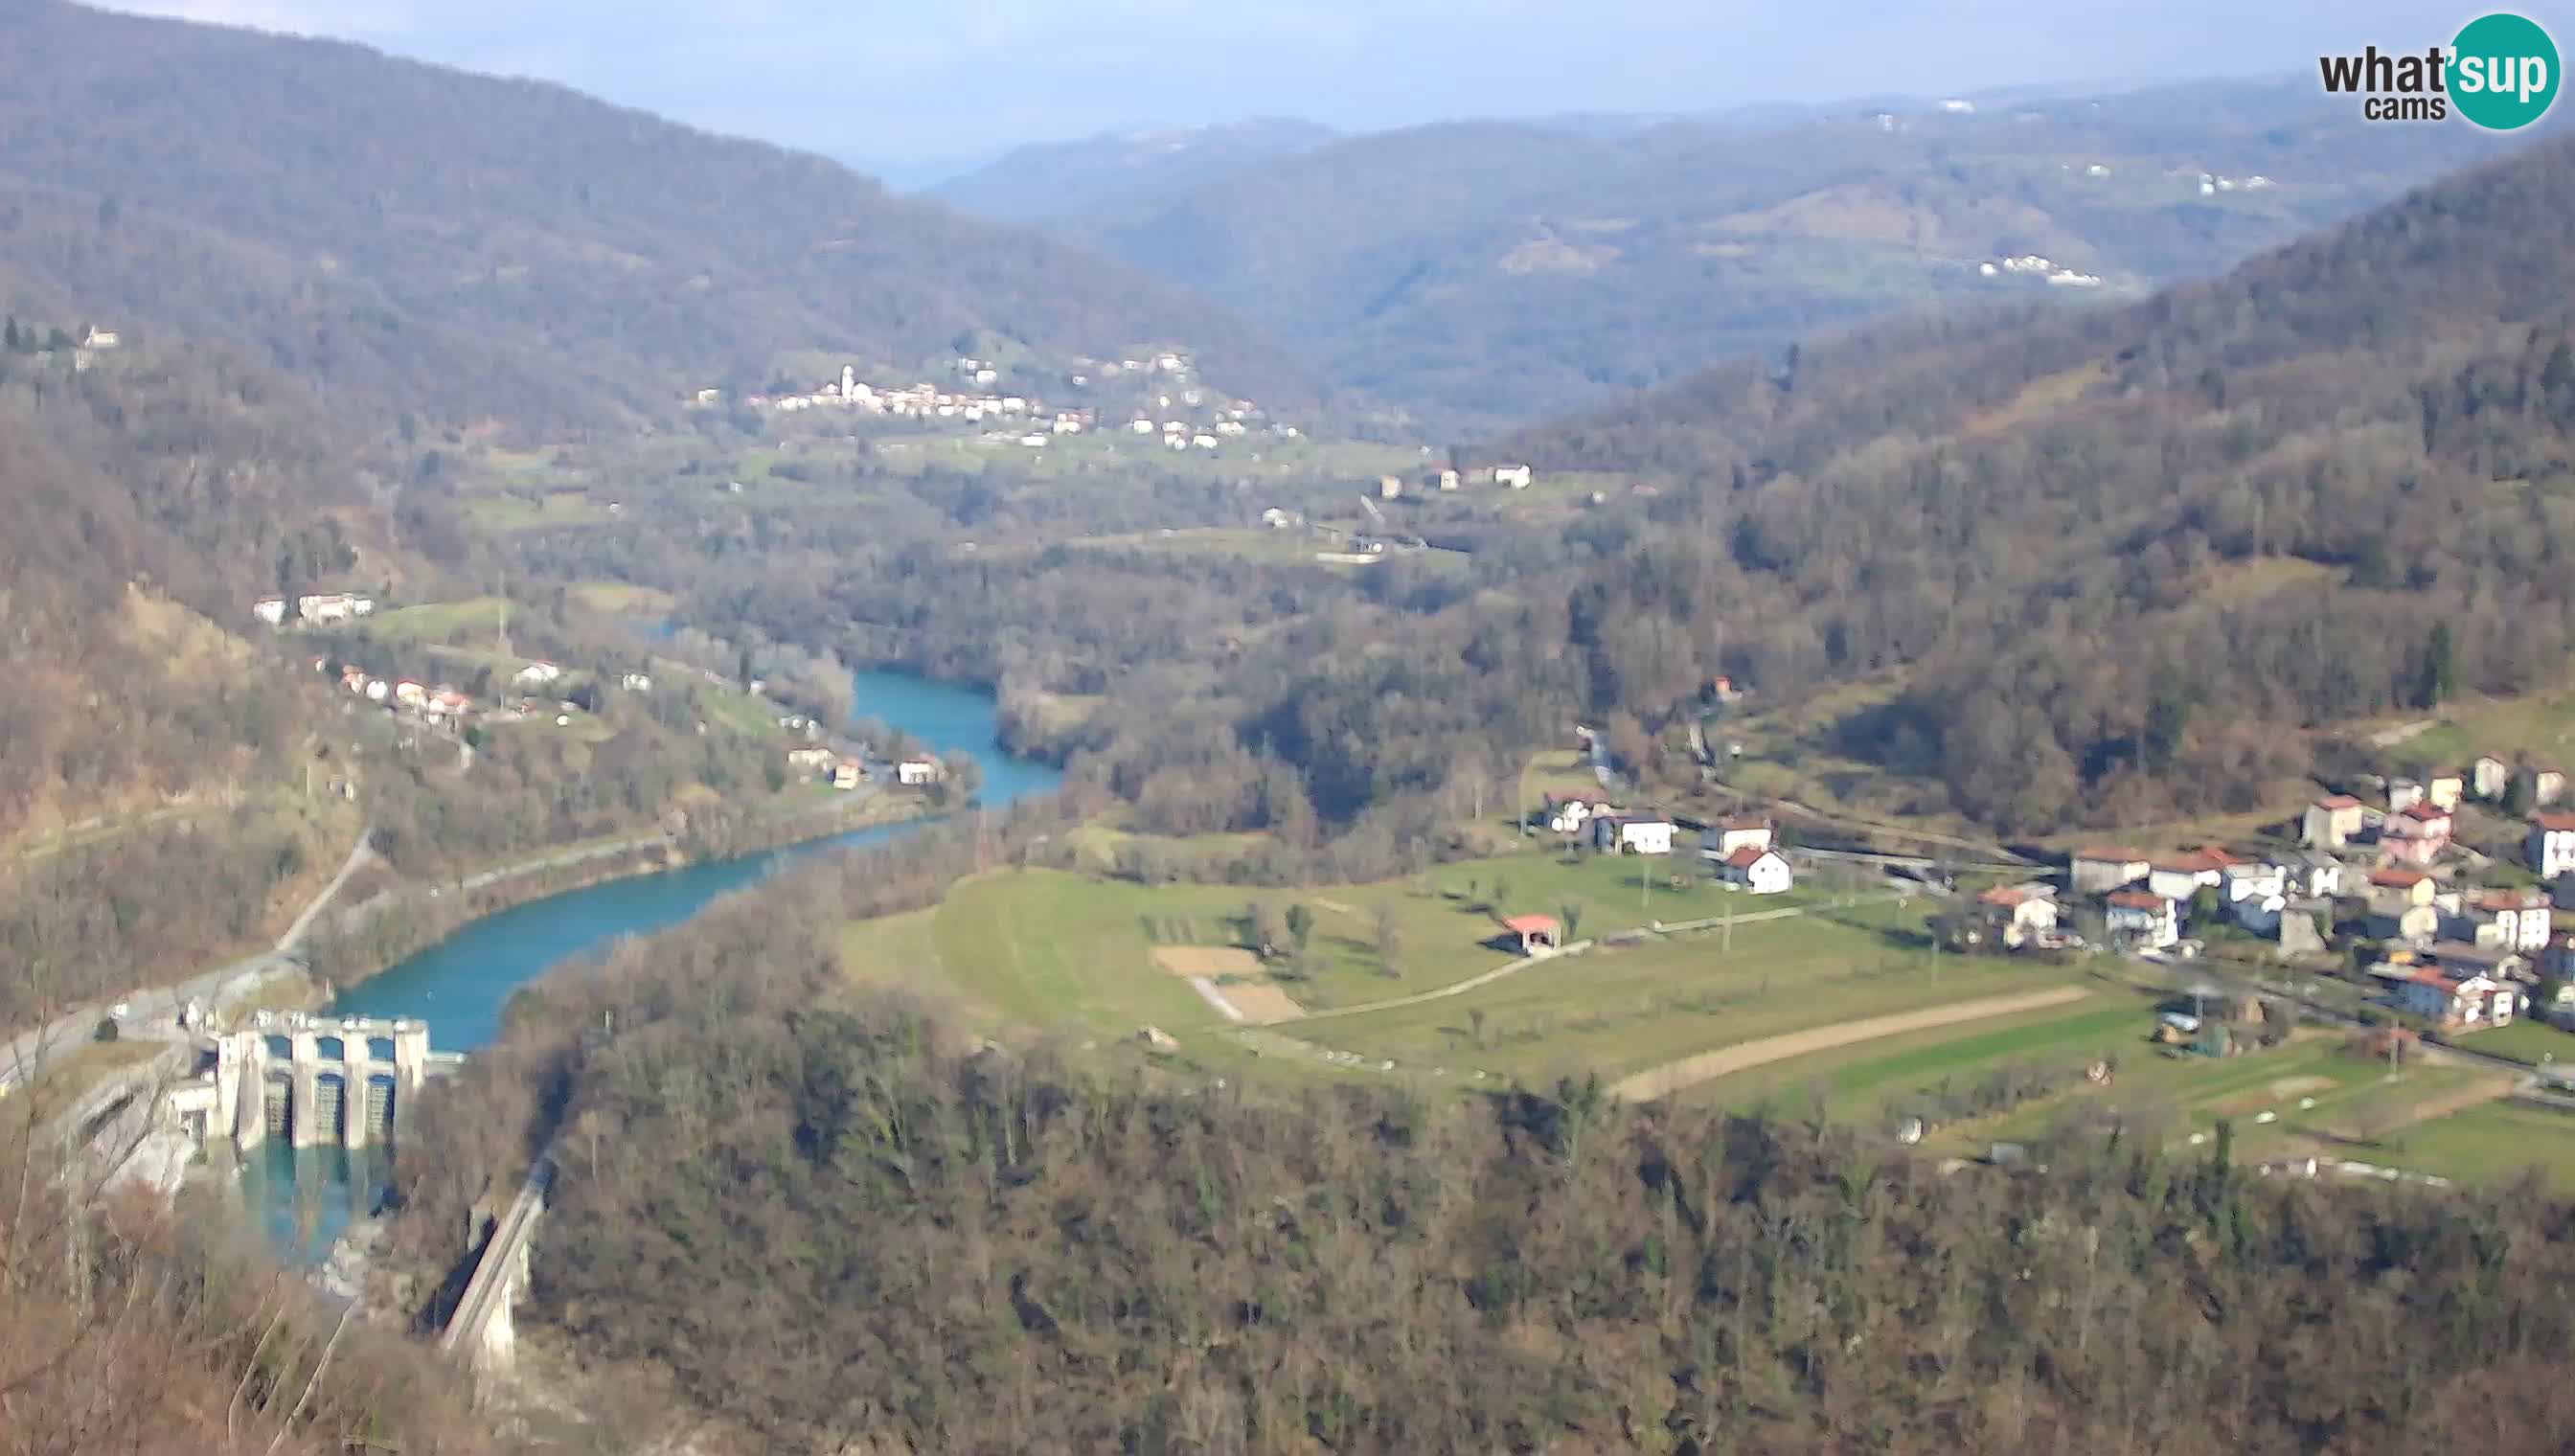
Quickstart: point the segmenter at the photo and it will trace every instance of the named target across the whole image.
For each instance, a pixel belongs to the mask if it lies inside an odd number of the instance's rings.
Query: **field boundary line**
[[[1649,1101],[1756,1066],[1898,1034],[2068,1004],[2094,994],[2087,986],[2059,986],[2044,990],[1988,997],[1777,1035],[1713,1049],[1632,1074],[1611,1084],[1610,1096],[1624,1101]]]

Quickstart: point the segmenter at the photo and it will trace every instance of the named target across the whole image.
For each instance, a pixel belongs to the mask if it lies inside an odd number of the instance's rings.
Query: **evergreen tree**
[[[2419,676],[2415,698],[2417,708],[2429,709],[2437,707],[2451,696],[2454,690],[2456,673],[2453,637],[2446,623],[2436,623],[2430,631]]]

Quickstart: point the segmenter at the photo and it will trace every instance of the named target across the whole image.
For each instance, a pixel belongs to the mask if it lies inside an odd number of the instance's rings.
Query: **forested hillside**
[[[1812,344],[1780,363],[1744,360],[1614,410],[1508,442],[1546,467],[1620,471],[1680,486],[1653,504],[1654,540],[1632,560],[1597,572],[1576,605],[1591,633],[1594,706],[1672,704],[1723,672],[1786,704],[1837,680],[1892,682],[1900,692],[1839,726],[1840,748],[1934,780],[1933,801],[2019,832],[2253,806],[2269,783],[2306,763],[2297,728],[2559,682],[2575,644],[2575,594],[2562,565],[2575,550],[2575,261],[2553,221],[2575,211],[2575,146],[2551,141],[2202,284],[2113,311],[1905,325]]]
[[[1714,117],[1625,130],[1547,124],[1465,123],[1370,135],[1062,213],[1053,226],[1202,291],[1321,361],[1338,381],[1415,410],[1426,423],[1471,429],[1547,416],[1753,350],[1937,301],[2141,294],[2156,284],[2207,275],[2499,149],[2470,127],[2375,128],[2324,102],[2304,84],[2219,83],[2118,97],[2025,99],[1956,115],[1923,101],[1867,103],[1802,118]],[[1986,278],[1979,265],[2031,254],[2098,284],[2047,285],[2037,273]]]
[[[2043,1176],[1933,1165],[1794,1113],[1742,1121],[1691,1109],[1628,1110],[1580,1082],[1456,1103],[1353,1087],[1288,1098],[976,1043],[908,1003],[836,999],[835,896],[811,874],[530,995],[504,1043],[439,1092],[408,1170],[404,1235],[440,1251],[478,1188],[506,1185],[538,1134],[561,1121],[560,1174],[520,1338],[570,1337],[589,1357],[655,1373],[681,1424],[708,1423],[759,1449],[1231,1453],[2056,1451],[2364,1453],[2457,1443],[2500,1452],[2562,1450],[2575,1435],[2575,1398],[2553,1373],[2575,1354],[2575,1319],[2554,1292],[2575,1270],[2563,1211],[2528,1191],[2477,1197],[2256,1178],[2219,1131],[2207,1151],[2167,1158],[2152,1128],[2059,1140]],[[610,1418],[649,1427],[640,1396]]]
[[[10,320],[21,347],[0,351],[0,570],[10,631],[0,635],[0,664],[13,688],[0,698],[0,836],[201,786],[275,771],[291,741],[289,702],[235,637],[257,595],[388,580],[390,524],[378,500],[334,449],[347,447],[309,389],[225,348],[148,343],[99,353],[34,347],[60,328],[50,318]]]
[[[692,131],[547,85],[472,76],[348,46],[94,11],[52,0],[0,0],[0,45],[13,77],[0,96],[0,255],[107,321],[143,322],[247,346],[349,398],[459,418],[490,414],[534,425],[599,421],[620,406],[662,410],[682,389],[731,379],[762,382],[782,352],[813,349],[909,369],[979,329],[1061,353],[1186,343],[1230,389],[1290,405],[1310,396],[1302,378],[1235,317],[1159,281],[1027,233],[970,221],[933,204],[904,200],[828,161]]]

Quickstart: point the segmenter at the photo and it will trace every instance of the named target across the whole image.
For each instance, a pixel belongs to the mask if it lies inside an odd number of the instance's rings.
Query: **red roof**
[[[2337,794],[2315,800],[2315,806],[2329,810],[2358,809],[2361,805],[2358,799],[2349,795]]]
[[[2015,907],[2041,897],[2017,886],[1994,886],[1983,891],[1978,897],[1981,903],[1999,906]]]
[[[2533,889],[2496,889],[2480,892],[2470,901],[2478,908],[2488,910],[2515,910],[2544,907],[2548,901],[2540,891]]]
[[[1502,922],[1505,928],[1521,934],[1544,933],[1556,933],[1559,928],[1558,922],[1554,917],[1541,914],[1525,914],[1505,918]]]
[[[1722,862],[1737,869],[1747,869],[1762,858],[1775,853],[1774,850],[1748,845],[1737,848],[1726,855]]]
[[[2173,904],[2169,898],[2149,891],[2127,890],[2107,895],[2107,903],[2116,907],[2155,910],[2161,910]]]
[[[2404,816],[2413,818],[2421,821],[2448,820],[2451,816],[2448,810],[2440,808],[2426,800],[2422,800],[2408,806],[2403,812]]]
[[[2193,874],[2217,871],[2240,861],[2235,856],[2215,848],[2203,848],[2177,854],[2153,861],[2152,867],[2162,871]]]
[[[2395,868],[2381,868],[2371,872],[2369,879],[2372,884],[2387,887],[2409,888],[2432,878],[2428,872],[2417,869]]]
[[[2532,814],[2532,824],[2546,832],[2575,832],[2575,812],[2558,811]]]

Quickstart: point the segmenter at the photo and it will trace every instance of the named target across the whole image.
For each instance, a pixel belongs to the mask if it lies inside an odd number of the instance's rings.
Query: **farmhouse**
[[[2107,930],[2112,938],[2147,948],[2163,948],[2179,943],[2180,935],[2178,906],[2175,899],[2146,890],[2120,890],[2107,895],[2105,921]]]
[[[266,598],[254,603],[253,615],[259,621],[272,627],[282,626],[286,615],[287,604],[284,598]]]
[[[2514,782],[2522,789],[2524,801],[2534,807],[2543,807],[2555,804],[2565,793],[2565,776],[2562,771],[2548,767],[2526,765],[2516,770]]]
[[[2484,754],[2474,759],[2466,773],[2468,790],[2477,798],[2487,800],[2500,799],[2508,788],[2511,776],[2511,767],[2504,759],[2492,754]]]
[[[2387,781],[2386,789],[2389,813],[2400,813],[2425,800],[2426,792],[2424,784],[2418,780],[2405,777],[2395,777]]]
[[[2485,947],[2454,941],[2441,941],[2428,947],[2424,954],[2445,972],[2455,976],[2481,974],[2502,982],[2521,978],[2528,972],[2529,960],[2514,949],[2498,947]]]
[[[1661,815],[1634,815],[1596,814],[1591,817],[1595,848],[1652,855],[1671,853],[1674,830],[1673,821]]]
[[[2447,811],[2455,811],[2465,796],[2465,776],[2456,770],[2440,770],[2429,774],[2424,781],[2427,799],[2434,807]]]
[[[2408,907],[2431,907],[2438,888],[2432,876],[2424,870],[2404,867],[2390,867],[2373,871],[2368,877],[2368,897],[2371,912],[2394,914]]]
[[[2435,807],[2429,801],[2419,800],[2386,818],[2381,840],[2382,852],[2391,862],[2419,866],[2434,862],[2451,841],[2453,821],[2449,811]]]
[[[915,757],[902,760],[897,766],[897,777],[900,784],[908,786],[922,786],[938,782],[944,775],[943,766],[935,759],[924,757]]]
[[[2289,891],[2289,871],[2280,864],[2255,861],[2228,864],[2221,872],[2221,901],[2230,906],[2237,906],[2249,901],[2257,902],[2286,896]]]
[[[2400,1010],[2461,1030],[2506,1025],[2512,1020],[2515,994],[2511,988],[2479,973],[2456,979],[2433,971],[2421,971],[2394,984],[2392,998]]]
[[[2345,866],[2341,860],[2321,850],[2308,850],[2291,857],[2285,868],[2287,890],[2296,896],[2330,898],[2342,894]]]
[[[1736,850],[1717,861],[1716,874],[1718,882],[1756,894],[1768,894],[1784,892],[1793,886],[1793,869],[1788,860],[1775,849],[1747,845]]]
[[[303,622],[318,624],[340,622],[371,615],[375,605],[372,599],[345,593],[329,594],[308,594],[297,599],[296,608],[298,618]]]
[[[1545,809],[1545,824],[1550,831],[1560,834],[1576,833],[1596,813],[1610,812],[1607,804],[1594,804],[1579,798],[1568,798],[1561,801],[1550,802]]]
[[[550,662],[532,661],[517,672],[513,680],[523,687],[537,687],[553,684],[563,676],[560,668]]]
[[[860,787],[864,774],[860,763],[851,759],[842,759],[833,764],[831,782],[836,789],[848,790]]]
[[[2548,895],[2535,889],[2477,891],[2468,895],[2458,913],[2444,922],[2444,932],[2479,947],[2535,952],[2547,946],[2552,926]]]
[[[2575,870],[2575,812],[2543,812],[2532,815],[2526,841],[2526,855],[2530,866],[2542,879],[2554,879]]]
[[[2151,860],[2141,852],[2127,848],[2095,846],[2076,850],[2069,865],[2070,884],[2075,893],[2090,894],[2116,889],[2146,877],[2151,867]]]
[[[1722,818],[1701,835],[1702,850],[1713,857],[1722,858],[1744,847],[1771,848],[1775,832],[1768,816],[1755,813],[1739,813]]]
[[[1996,938],[2005,946],[2015,948],[2038,936],[2051,932],[2057,927],[2058,908],[2052,896],[2039,888],[2024,886],[1996,886],[1980,893],[1978,902]]]
[[[1515,490],[1526,490],[1532,483],[1533,477],[1531,469],[1524,465],[1493,466],[1491,473],[1492,480],[1497,485]]]
[[[2315,801],[2306,809],[2301,822],[2300,843],[2309,848],[2340,848],[2360,832],[2363,824],[2362,805],[2358,799],[2349,795],[2332,795]]]
[[[2200,849],[2155,860],[2150,864],[2146,887],[2153,893],[2175,900],[2186,900],[2201,887],[2217,887],[2222,881],[2225,869],[2235,862],[2234,857],[2216,849]]]

